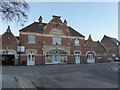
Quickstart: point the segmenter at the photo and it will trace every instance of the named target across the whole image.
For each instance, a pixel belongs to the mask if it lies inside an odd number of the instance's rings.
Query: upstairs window
[[[52,40],[52,44],[61,44],[61,37],[59,36],[53,36]]]
[[[80,43],[79,39],[76,39],[75,42],[75,46],[79,46],[80,44]]]
[[[28,43],[35,43],[35,35],[28,35]]]

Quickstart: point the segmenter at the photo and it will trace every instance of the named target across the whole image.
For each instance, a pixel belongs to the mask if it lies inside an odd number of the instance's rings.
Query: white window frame
[[[59,36],[53,36],[52,39],[52,44],[61,44],[62,38]]]
[[[34,35],[28,35],[28,43],[33,43],[34,44],[36,40],[36,36]]]
[[[75,39],[75,46],[79,46],[80,45],[80,41],[77,37],[77,39]]]

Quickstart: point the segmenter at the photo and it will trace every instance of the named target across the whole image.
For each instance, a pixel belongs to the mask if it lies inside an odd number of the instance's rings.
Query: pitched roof
[[[43,33],[43,28],[46,24],[47,23],[42,23],[40,24],[39,22],[35,22],[31,24],[24,28],[18,31],[22,32],[20,31],[24,32],[28,32],[39,33]]]
[[[75,36],[82,37],[86,37],[84,36],[75,30],[71,27],[68,27],[68,29],[70,32],[71,36]]]
[[[111,39],[111,43],[112,41],[116,46],[118,42],[120,45],[120,42],[115,38],[104,35],[104,37],[107,37],[110,41]]]
[[[18,39],[15,37],[17,36],[13,36],[15,35],[11,32],[10,26],[9,25],[6,31],[6,33],[5,31],[2,35],[2,40],[3,38],[2,42],[5,43],[9,41],[10,43],[14,43],[9,40],[11,39],[16,41],[13,42],[15,43],[18,42]],[[9,37],[9,38],[8,39],[8,37]],[[4,39],[5,39],[5,40],[4,41]]]
[[[45,29],[43,29],[46,24],[47,26],[47,23],[42,23],[40,24],[39,22],[35,22],[31,24],[24,28],[18,31],[23,32],[28,32],[39,33],[43,33],[43,30]],[[75,30],[71,27],[68,27],[69,33],[70,31],[70,36],[75,36],[82,37],[86,37],[84,36]]]
[[[106,52],[106,48],[103,46],[101,42],[97,41],[98,42],[95,42],[97,50],[98,51],[102,52]]]

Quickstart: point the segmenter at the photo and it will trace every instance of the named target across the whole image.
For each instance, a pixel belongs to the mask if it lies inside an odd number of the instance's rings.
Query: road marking
[[[16,75],[15,77],[14,75],[16,82],[20,88],[29,88],[27,85],[20,76]]]

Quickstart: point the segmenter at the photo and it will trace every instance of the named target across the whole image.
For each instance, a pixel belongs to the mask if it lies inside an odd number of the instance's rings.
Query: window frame
[[[29,35],[28,36],[28,43],[32,44],[36,43],[36,36],[32,34],[31,34]]]
[[[75,46],[80,46],[80,42],[79,38],[76,38],[74,42]]]
[[[55,44],[61,45],[62,44],[62,40],[61,36],[53,36],[52,39],[52,44],[57,45]]]

